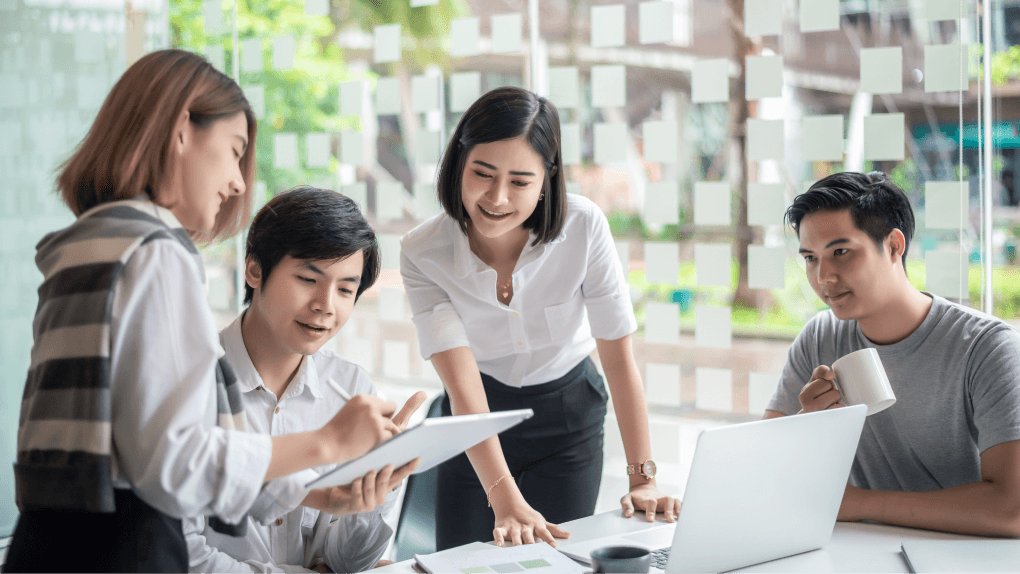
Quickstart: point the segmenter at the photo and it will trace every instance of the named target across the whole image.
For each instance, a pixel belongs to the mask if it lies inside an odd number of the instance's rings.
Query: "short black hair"
[[[566,215],[566,187],[562,164],[560,122],[557,110],[549,100],[524,89],[515,87],[501,87],[487,92],[471,105],[460,120],[443,155],[437,177],[438,200],[446,212],[458,223],[466,235],[469,216],[462,202],[461,183],[467,157],[475,145],[522,137],[543,161],[545,174],[542,190],[544,197],[522,227],[536,233],[535,244],[546,243],[556,238],[562,230]]]
[[[364,262],[356,299],[378,279],[381,264],[380,252],[375,233],[353,200],[339,193],[308,186],[297,186],[271,199],[256,215],[249,229],[246,247],[246,259],[251,258],[261,269],[263,283],[267,281],[271,272],[285,255],[301,260],[342,260],[359,251],[363,252]],[[253,299],[254,289],[246,283],[244,304],[249,305]]]
[[[894,229],[899,229],[906,239],[902,259],[905,270],[907,252],[914,232],[915,222],[913,211],[906,194],[883,173],[878,171],[865,174],[854,172],[843,172],[830,175],[813,184],[806,192],[797,196],[785,215],[787,221],[799,236],[799,227],[804,216],[821,211],[838,211],[849,209],[854,226],[868,235],[880,251],[888,234]]]

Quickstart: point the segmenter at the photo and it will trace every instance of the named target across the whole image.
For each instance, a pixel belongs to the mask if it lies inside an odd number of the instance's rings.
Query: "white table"
[[[900,552],[900,543],[906,540],[953,540],[976,539],[975,537],[868,523],[851,523],[837,522],[831,540],[822,549],[741,569],[741,572],[879,572],[910,572]],[[656,525],[645,521],[644,515],[636,515],[629,519],[623,518],[620,510],[613,510],[601,514],[569,522],[561,525],[570,532],[572,541],[583,541],[616,533],[636,532]],[[377,569],[372,572],[414,573],[413,560],[408,560]],[[665,523],[664,519],[659,514],[656,523]]]

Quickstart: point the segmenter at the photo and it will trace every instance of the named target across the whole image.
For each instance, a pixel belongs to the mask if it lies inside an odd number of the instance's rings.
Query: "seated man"
[[[1003,321],[914,288],[906,277],[905,260],[914,229],[914,216],[906,195],[882,173],[863,174],[846,172],[825,177],[796,198],[786,217],[797,233],[809,283],[830,309],[813,316],[793,343],[777,391],[767,406],[766,418],[843,406],[829,366],[842,356],[866,347],[877,348],[898,401],[892,407],[867,417],[838,517],[842,521],[872,520],[898,525],[981,535],[1020,537],[1020,334]]]
[[[236,372],[251,430],[276,436],[319,428],[346,404],[338,387],[351,396],[376,392],[364,369],[321,347],[345,325],[359,296],[376,281],[381,265],[376,236],[352,200],[335,192],[311,188],[299,188],[275,197],[257,214],[249,231],[246,253],[246,311],[221,333],[221,343]],[[414,461],[395,471],[390,466],[377,474],[373,472],[347,486],[309,491],[303,486],[332,467],[310,469],[267,484],[251,511],[245,536],[236,538],[216,533],[200,519],[183,521],[192,572],[309,571],[359,572],[374,567],[387,546],[394,527],[384,521],[384,514],[396,503],[394,489],[418,464]],[[402,429],[413,411],[425,400],[425,392],[418,392],[392,420]]]

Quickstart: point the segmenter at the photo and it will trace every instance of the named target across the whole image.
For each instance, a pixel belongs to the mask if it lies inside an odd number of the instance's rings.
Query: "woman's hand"
[[[664,512],[667,522],[675,522],[681,505],[679,499],[664,495],[658,491],[654,483],[648,483],[635,486],[625,495],[621,499],[621,504],[625,518],[633,516],[635,509],[644,511],[648,522],[654,522],[656,512]]]
[[[569,533],[555,524],[547,522],[541,514],[521,498],[508,506],[505,512],[497,513],[493,536],[497,546],[504,546],[507,540],[513,546],[524,544],[532,544],[539,540],[544,540],[551,546],[556,547],[555,538],[563,539],[569,537]]]
[[[303,501],[302,505],[335,515],[353,514],[370,511],[384,504],[386,495],[399,486],[400,482],[416,469],[421,459],[417,458],[394,471],[393,464],[387,465],[381,472],[371,471],[364,476],[347,485],[312,490]]]

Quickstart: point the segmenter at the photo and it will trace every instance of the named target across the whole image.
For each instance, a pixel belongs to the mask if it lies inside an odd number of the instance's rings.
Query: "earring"
[[[544,192],[540,194],[539,201],[543,200],[544,198]]]

